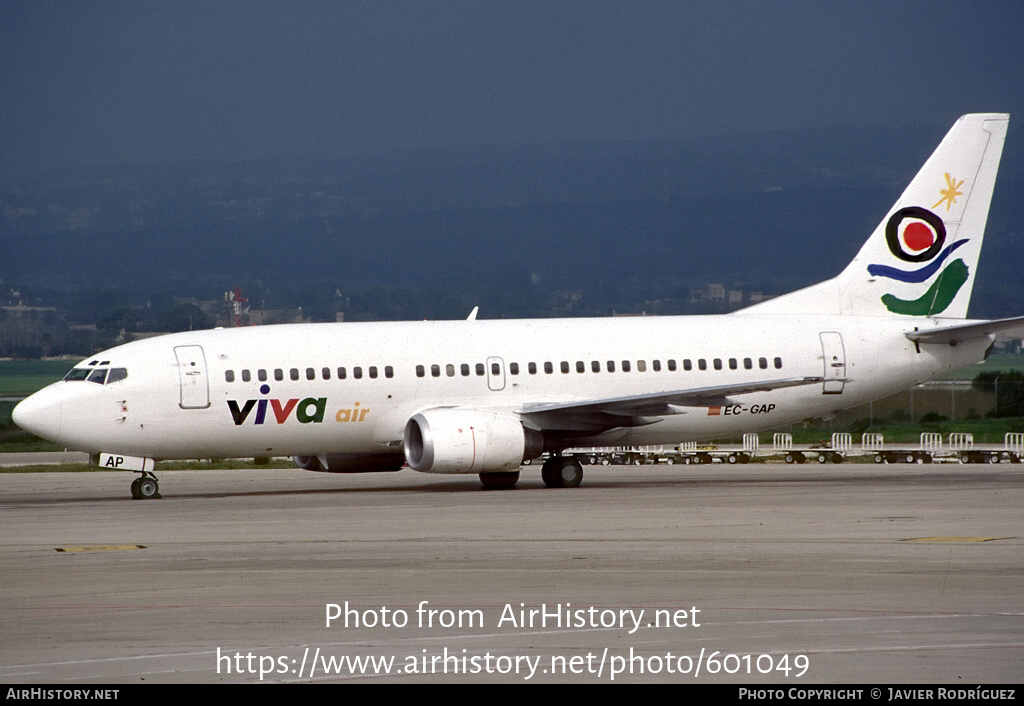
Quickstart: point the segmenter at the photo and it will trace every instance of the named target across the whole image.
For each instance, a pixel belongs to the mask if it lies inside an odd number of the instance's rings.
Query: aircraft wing
[[[913,341],[923,343],[935,343],[953,345],[963,341],[992,335],[1000,333],[1018,333],[1024,336],[1024,317],[1010,318],[986,321],[978,323],[962,324],[923,331],[916,330],[905,332],[904,336]]]
[[[825,380],[821,377],[798,377],[700,388],[693,388],[639,395],[592,400],[528,405],[519,410],[520,417],[543,430],[594,433],[617,427],[635,427],[654,423],[662,416],[688,413],[690,407],[704,407],[729,404],[731,396],[797,386],[819,384]]]

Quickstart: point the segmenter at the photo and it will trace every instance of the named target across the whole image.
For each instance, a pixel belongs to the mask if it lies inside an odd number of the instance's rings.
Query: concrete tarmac
[[[675,682],[794,686],[827,683],[933,682],[959,687],[1019,681],[1024,647],[1024,465],[777,465],[715,466],[587,467],[579,489],[545,490],[536,466],[526,468],[515,491],[482,491],[475,476],[438,477],[407,471],[386,474],[332,475],[290,470],[160,472],[162,500],[132,501],[126,472],[0,474],[0,683],[118,683],[303,681]]]

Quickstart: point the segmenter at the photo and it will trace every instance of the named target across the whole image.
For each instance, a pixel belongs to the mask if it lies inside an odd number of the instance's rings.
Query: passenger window
[[[455,368],[453,364],[447,364],[446,367],[446,373],[448,377],[454,377],[455,375]]]
[[[723,368],[722,360],[717,358],[716,357],[713,361],[714,369],[717,370],[722,370]]]
[[[104,384],[107,372],[107,369],[97,369],[92,372],[88,377],[88,381],[100,384]],[[233,371],[232,373],[232,380],[233,378]]]
[[[501,372],[500,364],[495,362],[491,364],[491,372],[492,376],[500,376]]]
[[[300,378],[299,370],[293,367],[290,371],[290,379],[297,382]]]
[[[698,368],[702,371],[707,370],[707,363],[706,359],[698,359]]]
[[[259,381],[264,382],[267,380],[267,373],[265,369],[259,369],[257,372],[257,377]]]
[[[326,367],[323,367],[321,372],[322,374],[322,378],[325,380],[330,380],[331,378],[331,372],[330,368]]]
[[[471,371],[470,370],[470,365],[463,363],[460,367],[460,371],[462,376],[469,376]]]
[[[738,368],[738,363],[737,359],[733,358],[729,358],[729,368],[732,370],[737,370]]]
[[[529,374],[533,375],[537,373],[537,366],[535,362],[529,362],[528,365],[528,370]]]
[[[762,369],[768,369],[768,362],[766,358],[764,357],[760,357],[759,360],[759,367]]]
[[[356,379],[361,379],[362,377],[362,368],[358,366],[357,366],[353,368],[353,377]]]
[[[316,374],[315,369],[311,368],[306,368],[306,380],[316,380]]]
[[[613,360],[608,360],[606,363],[606,367],[608,372],[610,373],[614,373],[616,368],[615,363]]]
[[[425,370],[423,365],[417,365],[415,369],[416,371],[416,375],[421,378],[425,376]]]
[[[637,361],[637,371],[640,372],[646,372],[646,361],[642,360],[638,360],[640,361]]]
[[[655,372],[657,372],[661,370],[661,365],[660,360],[653,360],[652,363],[652,367]]]
[[[435,364],[431,364],[431,373],[432,377],[439,377],[440,375],[440,369],[439,365]]]
[[[780,369],[783,367],[782,363],[782,359],[779,357],[775,357],[774,360],[774,366],[776,369]]]
[[[688,371],[692,370],[692,363],[690,359],[684,359],[683,364],[684,370]]]
[[[475,371],[477,376],[485,376],[485,366],[481,363],[476,363],[475,366]]]
[[[251,372],[247,369],[243,369],[241,372],[241,378],[243,382],[251,382]]]
[[[368,370],[369,376],[372,379],[376,379],[378,376],[378,370],[376,366],[370,366]]]
[[[274,374],[275,380],[278,381],[283,381],[284,379],[284,374],[282,369],[275,369]]]
[[[591,363],[591,368],[592,372],[597,373],[601,372],[601,367],[599,361],[595,360],[594,359]]]
[[[623,360],[621,364],[622,371],[625,372],[630,372],[631,368],[631,363],[627,360]]]
[[[576,364],[576,371],[579,373],[584,373],[585,371],[585,363],[582,361],[577,361]]]
[[[673,372],[677,370],[677,365],[675,360],[673,359],[669,359],[668,362],[668,370]]]
[[[752,359],[748,358],[744,358],[744,368],[748,370],[752,369],[753,368],[753,364]]]
[[[544,372],[547,374],[552,374],[553,372],[553,364],[549,361],[548,361],[544,363]]]
[[[225,378],[226,382],[230,383],[234,382],[235,378],[234,371],[232,370],[225,370]],[[88,380],[93,381],[92,376]]]
[[[560,365],[560,369],[563,374],[567,374],[569,372],[570,368],[569,363],[566,361],[561,361]]]
[[[393,376],[393,367],[391,366],[385,366],[384,370],[385,372],[385,377],[389,379],[394,377]]]
[[[347,375],[347,371],[345,367],[339,367],[337,370],[338,379],[342,380],[346,379]]]
[[[516,361],[509,364],[509,368],[510,374],[515,375],[519,375],[519,365]]]
[[[124,368],[114,368],[110,370],[106,384],[110,384],[126,378],[127,376],[127,370]]]

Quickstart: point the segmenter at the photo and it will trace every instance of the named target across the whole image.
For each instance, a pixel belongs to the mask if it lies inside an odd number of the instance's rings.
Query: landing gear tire
[[[479,474],[480,481],[485,488],[490,489],[510,489],[514,487],[518,481],[520,476],[519,470],[514,472],[499,472],[483,473]]]
[[[574,457],[551,457],[545,463],[542,469],[542,478],[546,486],[550,488],[568,488],[577,487],[582,481],[583,473],[582,464]]]
[[[546,459],[542,467],[542,479],[546,487],[552,488],[560,486],[558,482],[558,474],[560,470],[561,462],[561,457],[553,456]]]
[[[134,480],[131,485],[131,491],[133,499],[159,499],[160,497],[158,480],[155,476],[147,474],[140,477]]]
[[[581,464],[574,458],[563,459],[560,471],[560,475],[561,487],[568,488],[578,487],[582,481],[583,475],[583,470]]]

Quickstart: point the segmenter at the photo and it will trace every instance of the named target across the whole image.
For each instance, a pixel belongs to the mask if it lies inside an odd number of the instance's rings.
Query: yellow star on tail
[[[936,208],[944,202],[946,202],[946,211],[948,212],[952,205],[956,204],[956,197],[962,195],[962,192],[958,190],[963,184],[964,180],[957,182],[949,173],[945,173],[947,188],[940,190],[942,197],[932,208]]]

